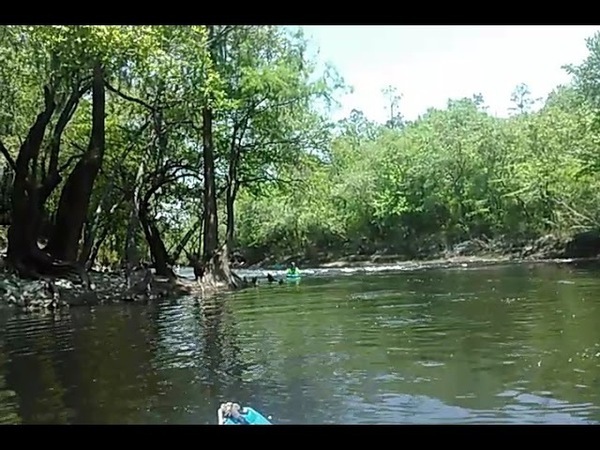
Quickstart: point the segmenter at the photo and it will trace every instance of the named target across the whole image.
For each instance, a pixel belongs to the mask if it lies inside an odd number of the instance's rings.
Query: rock
[[[10,274],[0,274],[0,301],[22,308],[27,311],[45,311],[57,309],[64,307],[91,306],[122,301],[133,301],[146,303],[153,300],[167,297],[182,287],[166,279],[164,280],[159,277],[154,277],[151,271],[142,270],[135,274],[129,289],[124,274],[120,273],[90,273],[90,290],[80,283],[74,283],[68,280],[60,279],[24,280]]]
[[[488,247],[486,243],[478,239],[474,239],[465,241],[458,244],[453,248],[452,253],[456,256],[474,256],[481,253],[485,249]]]

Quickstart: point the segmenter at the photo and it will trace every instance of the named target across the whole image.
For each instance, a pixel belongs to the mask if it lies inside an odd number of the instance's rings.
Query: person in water
[[[298,275],[300,274],[298,269],[296,266],[295,262],[291,262],[291,263],[286,273],[288,275]]]

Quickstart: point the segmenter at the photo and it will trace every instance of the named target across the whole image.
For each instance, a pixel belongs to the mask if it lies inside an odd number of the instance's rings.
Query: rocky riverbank
[[[128,283],[125,274],[121,272],[104,273],[93,271],[89,273],[90,284],[89,288],[80,281],[76,280],[57,278],[47,278],[36,280],[22,279],[12,274],[4,272],[0,273],[0,303],[20,308],[27,311],[44,310],[53,310],[66,307],[91,306],[123,302],[134,302],[143,304],[166,298],[176,298],[189,295],[200,297],[211,295],[227,288],[227,286],[203,284],[183,278],[170,279],[165,277],[159,277],[146,270],[141,270],[132,274]]]
[[[414,262],[420,266],[451,267],[462,264],[481,265],[520,261],[561,261],[586,260],[597,258],[600,253],[600,232],[589,231],[567,238],[549,235],[530,241],[517,242],[499,238],[494,240],[474,239],[456,245],[449,250],[431,247],[423,249],[418,258],[411,258],[391,252],[382,251],[369,254],[339,256],[334,253],[321,252],[311,257],[296,255],[278,259],[268,258],[247,268],[264,269],[283,267],[290,261],[294,261],[302,267],[363,267]],[[129,302],[146,303],[164,298],[176,298],[184,296],[204,297],[229,289],[224,285],[201,284],[189,279],[158,277],[146,269],[141,269],[130,276],[129,283],[124,272],[101,273],[92,271],[89,275],[90,287],[78,280],[55,279],[25,280],[0,271],[0,302],[29,310],[43,309],[50,310],[64,307],[89,306],[119,302]],[[244,281],[249,287],[253,284]]]
[[[410,261],[421,262],[474,262],[485,263],[518,261],[583,260],[600,256],[600,232],[593,230],[570,236],[561,236],[549,234],[532,240],[513,240],[501,237],[494,239],[473,239],[459,243],[448,249],[434,244],[420,248],[416,256],[399,254],[389,249],[357,254],[342,254],[338,251],[329,251],[311,252],[311,255],[299,254],[278,258],[269,256],[247,268],[265,269],[281,266],[285,267],[289,262],[294,261],[302,267],[351,267],[405,263]]]

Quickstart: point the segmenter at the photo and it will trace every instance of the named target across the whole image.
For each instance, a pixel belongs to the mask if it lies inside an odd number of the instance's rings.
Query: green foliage
[[[506,236],[515,239],[596,226],[600,220],[600,157],[600,34],[588,40],[589,57],[578,66],[568,67],[574,84],[557,88],[536,111],[528,86],[520,84],[511,96],[515,113],[505,120],[488,114],[482,95],[450,100],[444,109],[432,109],[411,123],[402,117],[402,95],[392,86],[383,89],[388,116],[385,124],[373,123],[357,110],[338,123],[332,124],[324,114],[345,84],[330,66],[320,74],[307,54],[307,43],[302,35],[276,26],[8,26],[0,28],[0,85],[0,137],[13,157],[43,105],[43,87],[51,89],[58,107],[49,128],[40,158],[45,160],[53,128],[70,92],[85,85],[98,61],[105,67],[107,85],[106,148],[102,169],[95,185],[89,212],[90,222],[110,230],[99,256],[110,261],[122,254],[137,169],[145,165],[141,192],[168,248],[175,246],[202,214],[202,109],[209,105],[214,114],[215,165],[220,224],[226,222],[225,191],[235,196],[237,247],[258,258],[269,255],[369,252],[385,250],[416,256],[424,247],[444,247],[470,238]],[[63,133],[59,164],[64,178],[88,143],[91,130],[91,97],[85,94]],[[48,201],[48,211],[54,211],[61,186]],[[193,237],[190,250],[201,240]]]
[[[383,249],[415,256],[427,245],[441,248],[472,238],[505,236],[511,239],[532,238],[549,232],[566,233],[597,226],[600,216],[598,189],[597,142],[600,135],[594,129],[595,110],[585,99],[585,93],[575,87],[560,87],[550,95],[541,110],[504,119],[491,116],[485,110],[481,96],[450,101],[444,110],[432,109],[416,121],[399,128],[369,123],[358,110],[340,123],[326,159],[305,181],[304,187],[292,198],[273,192],[268,199],[246,195],[240,199],[240,215],[244,217],[244,226],[240,227],[240,241],[258,250],[261,245],[282,256],[297,253],[310,253],[312,248],[320,246],[343,253]],[[520,112],[525,113],[529,104],[525,85],[520,87]]]
[[[95,184],[88,215],[91,226],[110,231],[100,254],[110,259],[121,254],[138,168],[145,166],[139,193],[168,246],[173,246],[202,215],[203,168],[202,163],[202,110],[207,106],[213,109],[217,191],[222,193],[225,186],[243,187],[256,194],[282,184],[295,183],[292,171],[315,163],[312,154],[326,152],[330,125],[317,110],[317,101],[328,103],[341,82],[330,69],[321,76],[315,72],[316,65],[306,57],[306,42],[301,34],[291,34],[278,26],[195,26],[191,27],[159,26],[46,26],[42,27],[14,26],[0,29],[0,53],[4,63],[0,70],[3,93],[0,103],[0,125],[3,143],[13,158],[43,105],[43,90],[46,86],[59,107],[48,128],[38,164],[44,173],[54,128],[63,105],[74,89],[82,89],[98,62],[104,67],[107,84],[106,125],[106,149],[100,174]],[[81,99],[61,138],[60,165],[63,181],[88,143],[91,130],[91,99],[88,91]],[[55,209],[62,183],[49,199],[46,206],[51,215]]]

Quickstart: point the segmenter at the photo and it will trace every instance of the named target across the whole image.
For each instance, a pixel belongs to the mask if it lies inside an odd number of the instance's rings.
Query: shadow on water
[[[19,409],[19,400],[15,391],[11,390],[8,385],[6,378],[3,373],[0,373],[0,425],[11,424],[20,424],[21,420],[18,409]],[[8,362],[8,353],[1,340],[0,342],[0,367],[6,366]]]
[[[149,357],[154,353],[156,310],[131,306],[122,308],[74,309],[66,314],[56,314],[17,315],[6,322],[6,335],[4,340],[10,363],[6,375],[8,384],[14,388],[19,399],[19,415],[24,423],[126,423],[135,422],[139,412],[145,408],[145,400],[152,396],[156,380],[152,378],[153,373],[147,370]]]
[[[215,423],[218,403],[230,400],[254,406],[280,423],[600,423],[600,329],[600,285],[596,267],[521,265],[304,278],[300,284],[266,285],[200,303],[191,297],[148,306],[118,305],[96,308],[76,308],[60,314],[16,314],[10,310],[0,310],[0,423]]]
[[[6,423],[160,423],[164,422],[191,423],[216,423],[215,411],[221,399],[244,397],[241,380],[243,368],[239,361],[240,348],[236,341],[235,329],[226,302],[218,301],[199,304],[186,301],[151,306],[123,305],[91,309],[77,308],[62,316],[50,314],[14,315],[6,320],[0,340],[0,420]]]
[[[62,378],[63,370],[61,356],[61,352],[69,348],[68,339],[69,327],[65,316],[46,315],[35,317],[17,316],[6,323],[2,352],[9,369],[4,375],[8,386],[13,388],[15,404],[7,403],[14,407],[13,415],[19,415],[18,421],[25,423],[43,422],[48,423],[69,423],[70,413],[64,401],[65,389]]]

